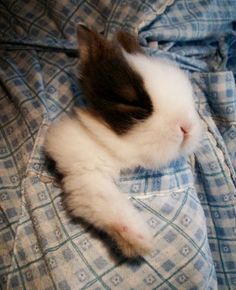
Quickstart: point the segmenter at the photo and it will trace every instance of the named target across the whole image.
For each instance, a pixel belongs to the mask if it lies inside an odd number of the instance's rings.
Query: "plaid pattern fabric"
[[[235,221],[236,189],[236,93],[235,89],[236,59],[236,39],[235,34],[236,0],[209,1],[163,0],[154,1],[106,0],[49,0],[0,0],[0,241],[0,289],[97,289],[222,289],[236,289],[236,226]],[[155,237],[155,249],[147,256],[131,261],[124,258],[114,250],[111,240],[103,233],[95,231],[91,226],[71,218],[62,204],[62,190],[43,151],[44,136],[49,125],[62,115],[68,113],[73,103],[84,105],[78,79],[79,62],[75,30],[77,22],[83,22],[110,37],[116,29],[122,28],[138,32],[140,41],[147,53],[172,59],[189,72],[195,89],[196,105],[205,129],[201,149],[188,159],[175,160],[168,168],[160,170],[147,170],[143,168],[129,169],[122,171],[119,184],[121,190],[140,212]]]

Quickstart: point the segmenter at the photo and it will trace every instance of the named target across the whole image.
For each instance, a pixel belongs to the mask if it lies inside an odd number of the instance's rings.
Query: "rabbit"
[[[171,62],[145,55],[135,36],[125,31],[118,31],[112,40],[107,39],[95,31],[79,24],[77,30],[80,59],[80,84],[87,103],[85,107],[73,107],[73,115],[64,117],[50,126],[47,132],[45,142],[45,151],[56,162],[57,168],[63,175],[62,183],[65,194],[65,203],[67,208],[73,216],[82,218],[98,229],[106,232],[114,241],[125,257],[133,257],[145,255],[153,249],[154,239],[145,222],[126,196],[120,192],[116,184],[121,169],[140,166],[147,168],[159,168],[166,165],[175,158],[193,153],[198,147],[202,130],[200,119],[195,109],[192,86],[186,74]]]

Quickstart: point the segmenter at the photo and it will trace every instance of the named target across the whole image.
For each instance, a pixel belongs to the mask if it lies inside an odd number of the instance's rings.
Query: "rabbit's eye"
[[[122,96],[124,96],[126,100],[133,101],[137,99],[137,95],[135,89],[131,86],[124,86],[123,88],[122,86],[121,92],[120,92]]]

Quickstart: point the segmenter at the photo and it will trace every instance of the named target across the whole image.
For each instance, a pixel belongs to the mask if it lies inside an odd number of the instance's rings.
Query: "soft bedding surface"
[[[141,1],[119,0],[47,0],[0,0],[0,289],[97,289],[163,289],[236,289],[236,177],[236,92],[235,87],[236,65],[236,0],[149,0]],[[127,169],[121,172],[119,185],[122,193],[132,200],[155,237],[155,248],[150,254],[135,260],[128,260],[115,251],[111,241],[104,233],[98,232],[91,226],[71,218],[66,211],[62,201],[63,192],[57,180],[54,168],[44,155],[43,146],[45,134],[50,124],[69,112],[72,105],[84,105],[78,79],[79,67],[79,58],[77,50],[76,26],[80,21],[110,37],[118,29],[123,28],[138,34],[141,45],[148,54],[174,60],[188,72],[194,86],[196,106],[204,127],[204,133],[201,148],[189,158],[176,160],[161,170],[147,170],[143,168]]]

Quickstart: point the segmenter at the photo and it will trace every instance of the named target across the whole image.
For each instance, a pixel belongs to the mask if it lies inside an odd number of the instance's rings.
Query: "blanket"
[[[162,289],[236,289],[236,94],[235,84],[236,70],[236,0],[111,0],[0,0],[0,289],[64,289],[120,289],[125,290]],[[44,154],[44,138],[49,125],[70,112],[72,105],[84,106],[83,97],[78,79],[79,67],[78,43],[76,37],[76,25],[81,22],[99,31],[109,38],[119,29],[125,29],[137,34],[141,45],[147,54],[173,60],[189,74],[195,91],[195,103],[204,128],[201,145],[198,151],[187,158],[180,158],[161,170],[140,168],[124,169],[120,175],[119,186],[122,194],[126,195],[140,212],[154,236],[155,249],[148,255],[132,260],[123,257],[115,248],[110,238],[105,234],[96,230],[92,226],[70,216],[63,205],[63,191],[53,165]]]

